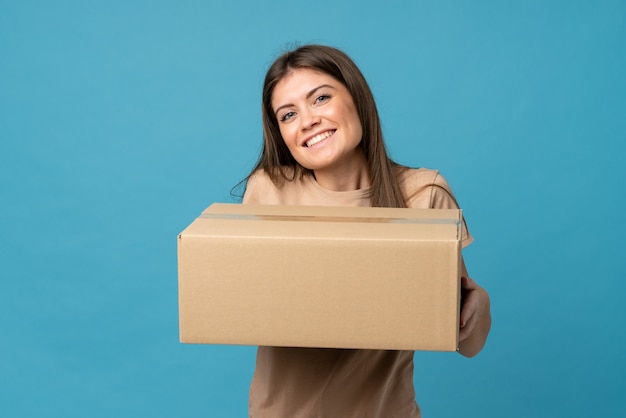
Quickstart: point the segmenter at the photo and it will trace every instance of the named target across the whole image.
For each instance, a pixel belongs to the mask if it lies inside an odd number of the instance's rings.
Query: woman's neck
[[[337,167],[328,167],[318,170],[314,170],[314,175],[317,182],[320,186],[328,190],[337,191],[351,191],[369,188],[371,184],[365,157],[360,153],[358,159],[352,159],[350,164],[343,164]]]

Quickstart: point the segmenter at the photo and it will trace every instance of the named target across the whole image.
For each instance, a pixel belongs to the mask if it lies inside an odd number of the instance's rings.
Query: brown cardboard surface
[[[460,293],[461,210],[241,205],[237,204],[212,204],[179,235],[178,244],[180,341],[186,343],[259,345],[311,347],[453,351],[457,349]]]

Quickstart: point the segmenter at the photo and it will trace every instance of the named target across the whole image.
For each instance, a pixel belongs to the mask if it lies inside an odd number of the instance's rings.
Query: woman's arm
[[[483,347],[485,343],[490,330],[491,324],[490,301],[488,293],[473,280],[469,277],[464,261],[462,267],[461,287],[462,289],[462,304],[460,318],[459,345],[459,353],[467,357],[472,357],[479,353]]]

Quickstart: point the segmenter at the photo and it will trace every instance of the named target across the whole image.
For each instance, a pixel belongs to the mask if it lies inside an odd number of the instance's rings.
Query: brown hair
[[[407,207],[397,177],[404,168],[390,159],[385,146],[376,104],[372,93],[364,77],[356,65],[344,52],[332,47],[320,45],[304,45],[294,50],[285,52],[275,60],[266,73],[262,96],[262,114],[264,141],[262,153],[252,173],[262,168],[278,188],[286,181],[292,181],[307,175],[312,175],[312,171],[302,166],[293,158],[280,133],[278,122],[271,105],[275,85],[294,69],[305,68],[320,71],[333,77],[345,86],[353,98],[363,131],[363,137],[360,144],[366,159],[371,185],[371,205],[382,207]]]

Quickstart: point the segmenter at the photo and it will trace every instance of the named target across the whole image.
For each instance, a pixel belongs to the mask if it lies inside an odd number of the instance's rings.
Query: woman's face
[[[295,160],[304,167],[314,171],[351,167],[364,161],[359,145],[363,134],[361,125],[353,99],[345,86],[330,75],[310,69],[300,68],[292,71],[276,84],[272,97],[272,107],[278,122],[282,137]]]

